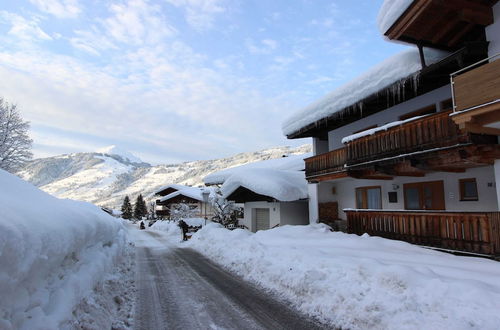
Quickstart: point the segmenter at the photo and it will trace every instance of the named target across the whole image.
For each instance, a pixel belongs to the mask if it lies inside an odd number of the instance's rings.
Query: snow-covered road
[[[176,247],[162,238],[160,233],[131,229],[136,237],[137,255],[137,292],[135,328],[140,330],[169,329],[321,329],[322,327],[287,306],[275,298],[255,288],[217,266],[194,250]]]

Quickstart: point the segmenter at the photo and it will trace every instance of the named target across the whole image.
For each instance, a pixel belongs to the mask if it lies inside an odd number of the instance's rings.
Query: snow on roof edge
[[[377,25],[380,32],[384,35],[396,22],[401,16],[412,4],[415,0],[384,0],[377,17]]]
[[[419,73],[422,68],[418,49],[412,48],[397,54],[385,60],[372,68],[360,76],[348,82],[342,86],[334,90],[321,99],[295,112],[282,123],[282,131],[284,135],[289,135],[299,131],[308,125],[339,112],[344,109],[354,105],[369,96],[376,93],[401,80],[405,80]],[[432,49],[424,49],[427,63],[432,64],[437,62],[445,57],[449,53]]]

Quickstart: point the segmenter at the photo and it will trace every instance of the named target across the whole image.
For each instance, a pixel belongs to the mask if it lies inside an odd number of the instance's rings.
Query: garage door
[[[256,231],[261,230],[265,230],[270,228],[270,213],[268,208],[257,208],[256,210],[255,208],[256,222]]]

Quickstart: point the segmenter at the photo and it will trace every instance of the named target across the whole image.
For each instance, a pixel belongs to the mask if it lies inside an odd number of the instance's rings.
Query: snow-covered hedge
[[[121,220],[111,217],[92,204],[68,200],[60,200],[45,193],[28,183],[0,169],[0,329],[54,329],[63,328],[71,319],[74,308],[90,293],[94,287],[121,257],[126,243],[126,232]]]
[[[187,245],[194,248],[242,277],[274,292],[293,303],[298,309],[315,316],[337,327],[348,329],[497,329],[500,322],[500,263],[484,259],[460,257],[429,250],[403,242],[389,240],[377,237],[359,236],[330,232],[326,225],[286,226],[253,234],[241,229],[230,231],[211,223],[195,234]]]

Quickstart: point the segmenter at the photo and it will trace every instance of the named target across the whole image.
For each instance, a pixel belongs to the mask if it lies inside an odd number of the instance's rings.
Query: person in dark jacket
[[[143,221],[141,221],[140,225],[140,229],[143,230],[145,229],[145,226]]]
[[[183,237],[183,241],[187,241],[187,233],[189,228],[186,222],[180,219],[179,224],[178,224],[182,231]]]

